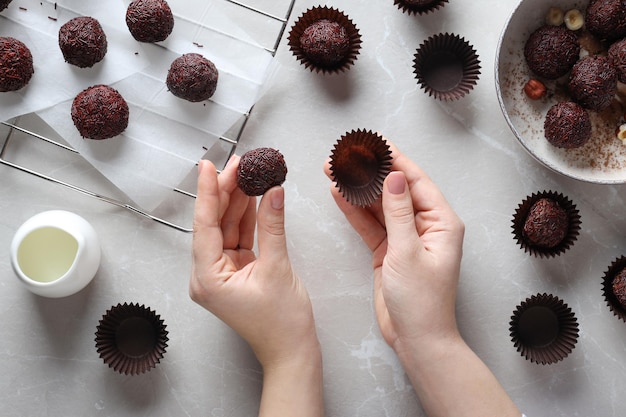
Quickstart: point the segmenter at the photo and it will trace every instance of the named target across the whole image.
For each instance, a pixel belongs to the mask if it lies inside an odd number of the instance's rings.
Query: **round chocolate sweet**
[[[610,40],[613,39],[618,39],[626,35],[626,9],[622,0],[591,0],[588,5],[585,12],[585,27],[594,35],[602,39]]]
[[[129,117],[129,108],[127,103],[118,91],[106,85],[95,85],[84,90],[77,95],[72,103],[71,112],[72,119],[81,136],[85,138],[99,140],[111,138],[120,134],[125,130],[128,125]]]
[[[523,228],[523,236],[532,244],[540,247],[551,248],[555,247],[561,243],[568,233],[569,225],[569,217],[566,210],[561,207],[556,201],[546,198],[541,198],[533,204],[525,221]]]
[[[626,268],[624,268],[613,278],[612,285],[612,289],[613,293],[621,305],[626,309]]]
[[[162,41],[166,39],[172,32],[174,25],[174,19],[173,14],[168,4],[165,0],[135,0],[129,4],[126,14],[126,23],[131,34],[137,41],[151,43]]]
[[[16,91],[26,86],[32,77],[34,71],[32,54],[27,46],[17,39],[10,37],[0,37],[0,92]]]
[[[283,155],[276,149],[264,147],[251,150],[243,154],[238,165],[237,176],[237,185],[247,196],[259,196],[263,194],[272,187],[280,185],[286,180],[287,168]]]
[[[322,19],[313,23],[305,29],[300,38],[300,42],[302,50],[309,60],[317,65],[329,67],[335,66],[345,60],[350,50],[350,40],[346,30],[340,23],[326,19]]]
[[[12,0],[0,0],[0,11],[1,11],[8,7]]]
[[[166,80],[166,84],[171,93],[177,97],[193,102],[200,102],[208,99],[215,93],[217,86],[219,73],[216,67],[211,61],[196,53],[189,53],[181,56],[173,61],[168,72]]]
[[[81,68],[88,68],[101,61],[106,54],[108,45],[106,35],[101,26],[98,20],[91,17],[82,16],[71,19],[60,28],[58,35],[59,46],[66,62]]]
[[[610,62],[617,72],[617,76],[619,81],[626,84],[626,38],[620,40],[615,42],[609,47],[608,54],[609,60]]]
[[[573,102],[559,102],[550,107],[546,115],[544,123],[544,134],[547,140],[554,146],[567,149],[579,147],[583,145],[590,139],[592,131],[591,121],[588,112],[579,105]]]
[[[527,63],[531,71],[538,75],[547,79],[556,79],[564,75],[569,71],[579,58],[580,46],[578,39],[574,32],[569,30],[563,26],[543,25],[533,32],[529,37],[524,48],[524,55]]]
[[[572,68],[569,80],[569,87],[572,98],[583,107],[595,111],[600,111],[608,107],[613,100],[617,91],[617,70],[611,65],[607,56],[599,55],[593,55],[580,59]]]

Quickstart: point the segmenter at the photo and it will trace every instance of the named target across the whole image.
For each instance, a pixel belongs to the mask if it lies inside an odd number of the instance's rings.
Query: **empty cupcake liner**
[[[315,72],[330,73],[344,72],[354,65],[361,48],[361,36],[358,29],[349,17],[340,10],[330,7],[325,6],[323,7],[320,6],[309,9],[303,13],[293,25],[288,36],[288,43],[290,50],[300,63],[310,70]],[[307,28],[313,24],[324,19],[338,23],[346,30],[349,41],[349,48],[343,59],[335,64],[330,65],[326,65],[316,62],[309,57],[302,48],[300,39]]]
[[[336,183],[340,191],[347,201],[356,206],[365,207],[369,206],[381,196],[384,180],[390,171],[392,159],[389,146],[381,135],[365,130],[354,130],[342,136],[335,145],[330,157],[330,165],[331,177]]]
[[[105,364],[121,374],[134,375],[145,373],[155,367],[163,357],[167,347],[168,340],[166,326],[160,316],[144,305],[123,303],[114,306],[104,314],[98,325],[95,335],[96,349]]]
[[[440,34],[429,37],[418,49],[414,57],[414,74],[419,84],[430,96],[443,101],[460,99],[470,92],[478,81],[480,73],[480,63],[477,53],[469,43],[457,35],[449,33]]]
[[[567,251],[576,242],[581,226],[581,218],[575,204],[568,198],[561,193],[545,190],[542,192],[538,192],[526,197],[519,205],[514,214],[512,224],[512,232],[517,242],[525,252],[537,257],[544,258],[554,257]],[[559,244],[551,248],[538,246],[529,241],[525,236],[523,231],[525,222],[534,203],[543,198],[546,198],[554,201],[567,212],[569,220],[569,227],[565,236]]]
[[[427,14],[433,12],[445,6],[448,0],[394,0],[394,4],[404,13],[406,13],[410,15],[415,14],[420,14],[418,15]]]
[[[510,333],[511,339],[520,354],[531,362],[544,365],[559,362],[568,356],[576,345],[578,337],[578,325],[576,317],[570,308],[556,296],[544,293],[535,295],[527,299],[517,306],[513,313],[510,323]]]
[[[602,289],[604,298],[609,308],[614,314],[617,317],[626,323],[626,306],[623,305],[613,291],[613,283],[615,278],[620,272],[626,268],[626,256],[622,256],[613,261],[613,262],[605,273],[602,282]]]

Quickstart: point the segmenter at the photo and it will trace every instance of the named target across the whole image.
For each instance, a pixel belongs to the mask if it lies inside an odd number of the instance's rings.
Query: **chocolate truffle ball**
[[[332,21],[328,19],[322,19],[313,23],[305,29],[300,38],[300,42],[302,50],[309,60],[315,64],[325,67],[331,67],[336,66],[344,61],[347,57],[350,51],[350,40],[346,30],[340,23]]]
[[[59,46],[66,62],[81,68],[88,68],[101,61],[106,54],[108,45],[106,35],[97,19],[90,17],[77,17],[70,20],[61,27],[58,34],[58,38]]]
[[[556,79],[564,75],[569,71],[579,58],[580,49],[580,45],[577,37],[574,33],[563,26],[543,25],[533,32],[529,37],[524,48],[524,55],[527,63],[531,71],[538,75],[547,79]]]
[[[622,0],[591,0],[588,5],[585,12],[585,26],[587,30],[601,39],[611,40],[620,38],[626,35],[626,8]]]
[[[126,23],[131,34],[137,41],[151,43],[165,40],[172,32],[174,24],[174,18],[171,10],[168,4],[165,0],[135,0],[129,4],[126,14]]]
[[[194,53],[185,54],[173,61],[168,72],[166,80],[166,84],[171,93],[180,98],[193,102],[203,101],[209,99],[216,91],[218,79],[218,71],[213,63],[199,54]]]
[[[287,168],[283,155],[278,150],[271,148],[257,148],[243,154],[240,160],[237,172],[237,183],[240,189],[248,196],[257,196],[261,195],[274,186],[280,185],[286,180]]]
[[[556,201],[546,198],[541,198],[533,204],[525,221],[523,229],[523,236],[530,244],[541,247],[548,248],[553,248],[560,244],[566,236],[569,228],[569,218],[566,210],[559,205]]]
[[[570,74],[569,83],[569,87],[572,99],[585,108],[596,111],[600,111],[608,107],[613,100],[617,91],[617,73],[614,67],[610,63],[608,57],[599,55],[593,55],[581,59],[574,65]]]
[[[16,91],[26,86],[30,80],[34,72],[33,59],[31,52],[25,44],[18,40],[10,37],[0,37],[0,92]]]
[[[611,45],[608,51],[608,56],[610,62],[617,72],[617,76],[619,81],[626,84],[626,38],[625,38],[616,42]]]
[[[559,102],[550,107],[546,115],[544,123],[544,133],[547,140],[555,147],[571,149],[579,147],[583,145],[590,139],[592,131],[592,127],[589,115],[587,111],[579,105],[573,102]]]
[[[0,0],[0,11],[1,11],[8,7],[12,0]]]
[[[75,97],[71,109],[71,116],[74,123],[83,138],[94,139],[100,140],[111,138],[120,134],[125,130],[128,125],[129,117],[129,108],[127,103],[118,91],[106,85],[95,85],[84,90]]]
[[[613,293],[618,300],[621,305],[626,309],[626,268],[624,268],[613,278],[612,285],[612,289]]]

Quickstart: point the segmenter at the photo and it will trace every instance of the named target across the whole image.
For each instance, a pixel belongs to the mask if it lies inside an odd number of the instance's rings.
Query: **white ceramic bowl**
[[[523,52],[524,46],[530,34],[545,22],[545,15],[551,6],[561,7],[564,11],[575,8],[584,12],[589,0],[522,0],[511,15],[505,26],[500,38],[495,59],[495,70],[496,88],[500,105],[507,122],[520,143],[530,154],[547,167],[566,176],[587,182],[605,184],[616,184],[626,182],[626,147],[615,135],[615,130],[619,124],[619,112],[615,111],[615,119],[604,117],[610,121],[602,120],[599,114],[590,112],[593,127],[591,140],[581,148],[567,150],[554,147],[545,139],[543,126],[545,115],[552,105],[567,98],[557,86],[567,84],[567,76],[555,81],[545,82],[548,88],[548,95],[540,100],[530,100],[523,91],[524,85],[531,76],[536,78],[527,67]]]

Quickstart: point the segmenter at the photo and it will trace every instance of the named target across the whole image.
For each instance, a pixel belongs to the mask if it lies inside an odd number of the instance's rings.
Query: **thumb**
[[[414,244],[419,242],[419,238],[416,227],[414,209],[411,197],[405,175],[402,171],[392,171],[388,175],[384,182],[382,203],[389,246],[401,250],[403,248],[408,249]]]
[[[263,260],[271,265],[276,262],[283,261],[287,258],[286,238],[284,224],[284,187],[276,186],[267,191],[263,196],[260,202],[257,215],[257,223],[259,260]]]

